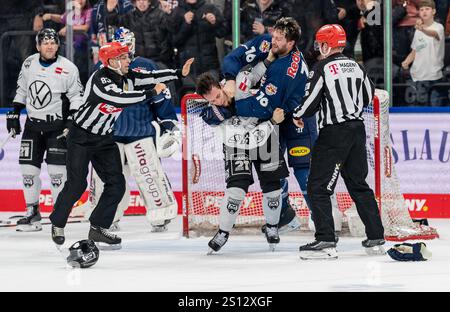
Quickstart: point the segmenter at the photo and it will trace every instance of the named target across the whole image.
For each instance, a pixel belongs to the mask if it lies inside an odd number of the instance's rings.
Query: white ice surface
[[[0,291],[211,291],[265,291],[269,292],[288,291],[450,291],[450,220],[431,220],[432,225],[438,228],[442,238],[426,243],[433,254],[432,260],[425,262],[396,262],[387,256],[367,256],[360,245],[361,238],[342,237],[338,245],[339,259],[335,261],[303,261],[298,258],[298,246],[311,241],[312,236],[298,235],[281,236],[281,242],[275,252],[269,252],[264,236],[231,236],[226,246],[218,254],[206,256],[208,237],[186,239],[180,236],[181,218],[172,223],[167,233],[150,233],[146,217],[125,217],[121,225],[122,230],[119,234],[123,240],[123,249],[118,251],[101,251],[99,262],[90,269],[70,269],[51,241],[49,225],[44,225],[43,232],[19,233],[13,228],[0,228]],[[89,223],[77,223],[66,226],[66,238],[69,243],[85,238],[89,227]],[[10,214],[0,213],[0,220],[5,220]],[[386,247],[393,245],[389,242]]]

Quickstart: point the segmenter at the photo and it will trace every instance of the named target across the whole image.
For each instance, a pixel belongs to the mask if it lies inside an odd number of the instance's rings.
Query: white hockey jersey
[[[234,116],[223,122],[216,128],[222,138],[223,142],[226,146],[242,149],[252,149],[264,145],[272,132],[274,131],[274,126],[270,121],[260,122],[258,118],[252,117],[246,117]],[[259,62],[251,71],[243,71],[238,74],[236,78],[236,85],[235,100],[246,98],[253,95],[251,90],[261,79],[264,75],[267,69],[263,62]]]
[[[68,114],[69,110],[76,110],[82,105],[83,87],[79,79],[79,73],[77,68],[74,64],[64,57],[58,56],[56,61],[47,67],[43,66],[39,61],[39,52],[27,58],[22,65],[21,71],[17,83],[17,90],[14,102],[26,105],[28,119],[34,124],[38,124],[47,127],[52,125],[62,125]]]

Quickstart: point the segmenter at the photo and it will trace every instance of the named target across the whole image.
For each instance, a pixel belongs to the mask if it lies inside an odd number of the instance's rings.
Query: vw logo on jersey
[[[30,85],[28,90],[29,92],[29,96],[31,100],[31,105],[37,110],[45,108],[51,102],[52,98],[52,93],[49,86],[44,82],[40,80],[36,80]]]

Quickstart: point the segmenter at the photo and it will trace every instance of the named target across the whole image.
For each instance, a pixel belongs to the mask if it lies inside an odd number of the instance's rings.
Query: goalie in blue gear
[[[295,44],[300,37],[300,28],[293,18],[282,18],[275,24],[273,35],[261,35],[234,50],[224,58],[223,74],[227,82],[224,88],[229,94],[234,89],[235,77],[241,69],[249,65],[253,65],[266,58],[270,50],[279,57],[271,64],[262,80],[257,95],[236,102],[236,115],[257,117],[263,120],[270,118],[274,109],[278,107],[283,109],[287,115],[285,121],[281,125],[280,143],[284,150],[288,151],[288,165],[293,168],[295,176],[299,184],[306,202],[309,207],[309,200],[306,189],[309,172],[310,153],[317,137],[317,129],[315,117],[304,118],[304,128],[297,128],[292,122],[292,113],[303,97],[308,74],[308,68],[302,54],[297,48]],[[296,229],[300,225],[295,215],[295,211],[289,206],[288,197],[288,184],[286,179],[282,181],[283,191],[283,204],[279,226],[281,228],[287,224],[286,230]]]
[[[114,126],[114,134],[115,140],[119,147],[121,154],[125,177],[133,176],[139,189],[141,198],[143,201],[147,211],[146,215],[152,227],[152,232],[161,232],[167,230],[167,224],[177,215],[178,209],[177,203],[169,181],[163,170],[160,158],[168,158],[178,151],[181,144],[181,132],[178,127],[178,121],[171,98],[171,94],[168,88],[162,92],[162,96],[152,98],[152,105],[146,102],[125,109],[118,118]],[[135,47],[134,33],[121,26],[114,35],[114,40],[128,45],[132,53],[130,69],[154,70],[158,67],[153,61],[139,56],[134,57]],[[128,184],[126,191],[118,207],[111,230],[119,230],[118,224],[128,206],[130,192]],[[91,183],[91,194],[90,199],[92,206],[101,195],[103,184],[94,171]],[[188,75],[193,58],[183,66],[183,76]],[[155,185],[148,185],[150,179]],[[85,216],[90,213],[90,208]],[[164,81],[155,81],[155,83]]]

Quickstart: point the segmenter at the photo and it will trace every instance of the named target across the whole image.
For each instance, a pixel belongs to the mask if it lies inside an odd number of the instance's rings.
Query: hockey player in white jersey
[[[69,115],[80,107],[83,94],[83,87],[79,79],[79,73],[77,67],[67,59],[58,54],[60,40],[55,30],[47,28],[40,31],[36,37],[36,46],[39,53],[33,54],[24,61],[18,78],[16,95],[13,102],[13,110],[7,113],[7,130],[14,136],[21,134],[20,113],[26,107],[27,117],[21,141],[19,160],[23,181],[23,188],[27,212],[25,217],[17,221],[17,231],[39,231],[43,228],[40,223],[41,217],[39,209],[39,197],[41,189],[40,170],[45,156],[51,183],[51,192],[53,201],[55,201],[66,180],[66,154],[67,150],[65,139],[57,139],[64,131]]]
[[[277,135],[274,125],[278,124],[284,120],[284,113],[282,109],[274,110],[272,118],[261,123],[258,118],[233,116],[233,109],[234,101],[251,95],[250,90],[262,77],[271,62],[267,61],[256,65],[251,72],[241,72],[237,78],[237,87],[235,99],[228,96],[223,90],[221,85],[212,75],[205,73],[198,79],[197,92],[210,102],[210,106],[204,109],[202,116],[203,120],[210,125],[217,125],[224,144],[224,152],[227,188],[220,209],[219,230],[208,244],[212,251],[218,251],[226,242],[238,215],[240,207],[250,186],[253,182],[252,171],[252,164],[254,165],[259,177],[263,194],[263,208],[266,221],[266,228],[265,235],[272,251],[279,242],[278,229],[281,207],[281,190],[280,179],[288,177],[288,170],[279,146]],[[264,147],[271,157],[261,157]]]

